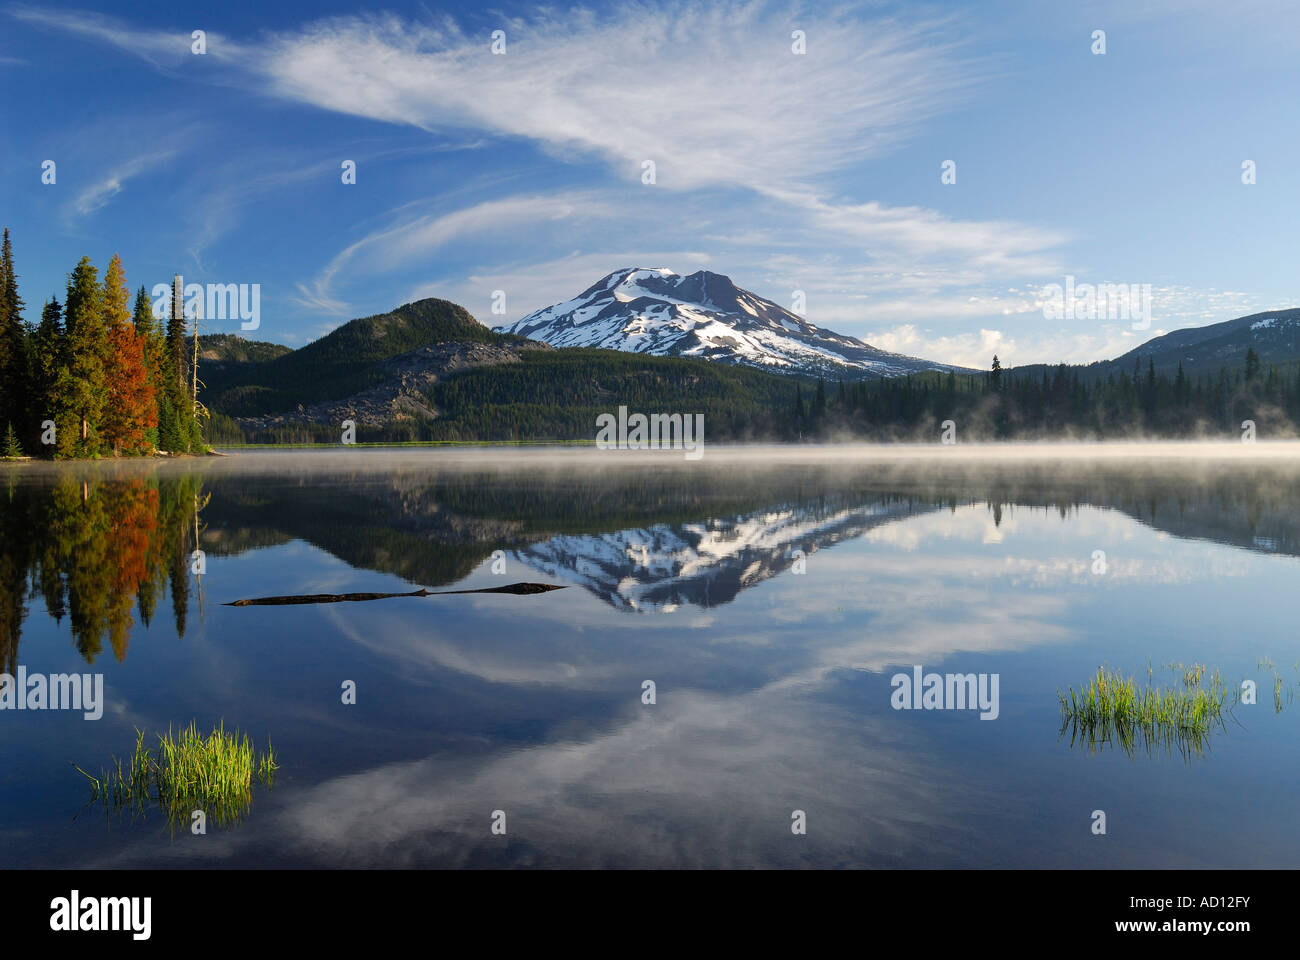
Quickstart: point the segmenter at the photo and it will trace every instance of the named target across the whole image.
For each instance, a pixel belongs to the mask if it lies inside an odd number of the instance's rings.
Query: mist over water
[[[1299,704],[1300,443],[710,447],[693,463],[672,452],[483,448],[263,452],[163,463],[34,464],[0,469],[0,636],[5,672],[103,672],[105,713],[99,722],[68,712],[2,712],[0,833],[6,865],[707,866],[1288,866],[1300,855],[1300,834],[1287,801],[1298,783]],[[157,732],[220,721],[274,742],[282,771],[235,825],[200,837],[170,833],[160,819],[84,813],[85,783],[69,766],[96,767],[130,752],[137,728]],[[1259,686],[1259,703],[1238,706],[1203,754],[1073,744],[1062,733],[1057,692],[1086,682],[1102,663],[1161,683],[1194,661]],[[893,710],[891,677],[920,665],[925,671],[1000,676],[997,719],[966,710]],[[493,587],[520,580],[566,586],[539,596],[478,594],[287,607],[224,607],[249,596]],[[1107,810],[1110,836],[1090,834],[1092,810]],[[791,811],[807,812],[808,835],[791,835]],[[493,810],[507,812],[507,835],[489,833]],[[357,703],[341,703],[343,682],[356,683]],[[656,702],[642,702],[644,681],[655,682]]]

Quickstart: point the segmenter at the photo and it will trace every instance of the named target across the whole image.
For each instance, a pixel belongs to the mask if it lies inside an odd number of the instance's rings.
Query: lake
[[[442,449],[257,452],[194,461],[0,466],[0,671],[12,675],[103,674],[102,718],[53,709],[0,710],[0,864],[9,867],[407,866],[412,867],[1295,867],[1300,864],[1300,701],[1300,444],[950,448],[708,448],[703,458],[584,450]],[[198,834],[159,805],[94,802],[86,776],[132,755],[139,729],[148,741],[191,724],[245,731],[259,750],[271,742],[279,765],[272,786],[254,782],[241,809]],[[1060,694],[1088,683],[1103,664],[1148,685],[1174,684],[1195,663],[1221,676],[1235,698],[1207,737],[1090,737],[1064,727]],[[897,709],[899,689],[930,673],[977,678],[996,704]],[[538,594],[468,593],[315,604],[228,606],[234,600],[292,595],[487,589],[522,582],[564,586]],[[1245,680],[1257,685],[1257,702],[1235,702]]]

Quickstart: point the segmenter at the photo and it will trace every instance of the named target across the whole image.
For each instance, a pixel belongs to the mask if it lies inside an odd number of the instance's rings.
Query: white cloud
[[[64,11],[16,4],[8,9],[8,14],[23,22],[58,30],[112,46],[141,58],[158,67],[175,66],[190,60],[202,60],[192,52],[192,29],[158,30],[141,30],[130,27],[118,19],[86,10]],[[206,55],[217,61],[232,59],[244,53],[239,46],[221,35],[208,31],[206,35]]]
[[[423,215],[373,232],[349,245],[333,257],[313,281],[300,284],[298,303],[337,315],[345,312],[349,305],[336,298],[332,291],[339,273],[346,271],[366,276],[395,270],[430,254],[455,239],[501,232],[516,233],[532,223],[599,216],[604,210],[594,195],[579,192],[544,196],[518,196],[481,203],[447,213]]]
[[[893,207],[876,202],[838,205],[830,204],[807,190],[764,190],[768,194],[807,211],[810,216],[809,229],[821,234],[832,232],[844,238],[862,242],[873,248],[882,246],[903,262],[915,263],[915,257],[957,256],[965,268],[983,275],[1022,276],[1051,271],[1057,262],[1043,251],[1064,242],[1066,235],[1058,230],[1048,230],[1007,221],[959,221],[933,210],[913,206]]]
[[[757,4],[710,6],[678,2],[657,8],[629,7],[607,15],[550,15],[506,23],[507,54],[492,56],[486,37],[465,37],[454,24],[416,25],[392,16],[333,18],[275,38],[248,68],[266,72],[274,94],[321,108],[424,129],[468,127],[491,135],[521,138],[564,160],[602,158],[617,177],[636,184],[644,160],[656,161],[656,185],[619,202],[643,211],[654,193],[658,209],[648,213],[661,246],[682,221],[669,195],[686,189],[741,187],[753,191],[748,200],[729,196],[730,222],[780,222],[780,231],[752,233],[750,241],[866,247],[876,274],[918,269],[929,263],[942,284],[1059,272],[1060,262],[1043,251],[1064,241],[1063,233],[1002,221],[962,221],[922,207],[831,201],[810,186],[808,180],[884,153],[929,117],[956,108],[979,79],[979,67],[961,59],[953,43],[938,41],[934,24],[799,15],[794,18],[809,37],[806,56],[790,52],[790,12]],[[555,298],[564,300],[617,264],[612,260]]]
[[[673,3],[657,7],[626,5],[604,16],[581,11],[505,22],[507,54],[492,55],[487,36],[465,36],[450,22],[439,29],[389,16],[335,18],[277,36],[245,61],[245,68],[265,73],[275,94],[330,110],[427,129],[466,126],[535,142],[560,155],[575,151],[605,159],[629,181],[640,177],[642,160],[656,161],[659,187],[673,189],[723,183],[773,189],[874,156],[929,117],[958,106],[978,77],[976,67],[959,59],[953,42],[939,40],[934,24],[840,18],[826,11],[793,17],[809,38],[806,56],[791,53],[791,10],[756,4]]]
[[[128,180],[160,165],[175,156],[176,150],[167,150],[138,156],[116,167],[105,177],[83,190],[73,201],[73,206],[78,213],[84,216],[95,212],[106,205],[121,192]]]

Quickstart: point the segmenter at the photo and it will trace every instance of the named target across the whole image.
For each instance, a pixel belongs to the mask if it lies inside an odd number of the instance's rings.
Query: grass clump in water
[[[1149,669],[1148,685],[1142,686],[1117,670],[1099,667],[1096,675],[1077,692],[1072,686],[1067,694],[1059,694],[1063,720],[1061,734],[1071,731],[1071,745],[1084,744],[1093,752],[1103,744],[1118,745],[1131,757],[1140,745],[1148,754],[1159,747],[1180,752],[1185,756],[1204,754],[1210,734],[1224,725],[1224,711],[1232,696],[1217,670],[1208,676],[1204,665],[1171,665],[1179,682],[1169,688],[1155,685]]]
[[[125,765],[118,758],[97,778],[74,766],[91,784],[91,802],[103,803],[106,813],[132,811],[142,814],[155,805],[163,809],[173,826],[190,821],[193,811],[200,810],[222,827],[237,823],[250,805],[253,780],[270,789],[279,766],[269,740],[266,752],[257,754],[247,734],[227,733],[222,723],[205,737],[192,722],[188,727],[159,736],[157,749],[152,751],[145,745],[145,734],[138,729],[135,751]]]

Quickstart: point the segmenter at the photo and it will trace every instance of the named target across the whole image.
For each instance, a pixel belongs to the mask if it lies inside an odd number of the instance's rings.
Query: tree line
[[[24,320],[25,303],[19,294],[8,228],[4,229],[0,257],[0,425],[0,453],[8,457],[30,455],[61,459],[152,454],[156,452],[193,453],[205,450],[194,371],[187,359],[185,318],[170,318],[165,325],[155,317],[147,290],[141,285],[132,302],[120,255],[113,255],[101,279],[89,257],[83,256],[68,277],[64,303],[52,296],[42,307],[38,323]]]
[[[802,386],[795,395],[791,424],[805,439],[848,435],[868,439],[938,439],[944,420],[953,420],[960,439],[1040,439],[1069,437],[1094,440],[1148,437],[1177,438],[1241,436],[1244,422],[1251,421],[1261,438],[1295,436],[1300,432],[1300,369],[1265,368],[1252,347],[1240,369],[1188,377],[1180,363],[1174,376],[1158,372],[1149,357],[1144,370],[1138,358],[1133,372],[1099,378],[1080,376],[1080,369],[1063,364],[1035,376],[1005,371],[996,356],[988,373],[967,375],[935,373],[846,384],[830,389],[821,380],[805,395]]]

